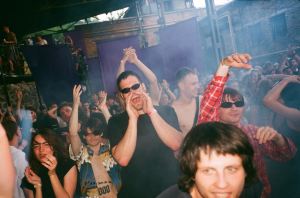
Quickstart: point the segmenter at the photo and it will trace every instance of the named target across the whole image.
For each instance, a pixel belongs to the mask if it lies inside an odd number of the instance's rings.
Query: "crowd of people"
[[[0,111],[0,120],[4,128],[0,128],[0,137],[7,136],[8,144],[5,138],[0,138],[0,147],[10,147],[10,156],[7,148],[1,155],[5,158],[6,168],[0,181],[0,186],[10,186],[0,191],[0,196],[11,197],[13,192],[15,197],[83,197],[158,198],[189,197],[195,198],[228,197],[264,198],[271,197],[299,197],[300,173],[299,169],[300,159],[297,149],[300,145],[300,79],[299,72],[300,58],[295,49],[290,48],[282,64],[267,63],[262,66],[252,66],[250,62],[252,58],[249,54],[233,54],[222,59],[216,72],[205,79],[199,77],[197,71],[185,67],[178,70],[175,76],[177,85],[171,85],[165,80],[159,81],[153,71],[140,60],[134,48],[123,48],[123,55],[115,78],[118,92],[115,96],[110,96],[104,91],[96,92],[89,97],[83,96],[83,86],[74,84],[73,92],[73,101],[64,101],[60,104],[53,104],[42,112],[32,106],[24,105],[22,90],[16,90],[16,107],[9,107],[6,112]],[[134,72],[126,69],[127,62],[133,64],[144,75],[148,82],[143,82],[141,76]]]

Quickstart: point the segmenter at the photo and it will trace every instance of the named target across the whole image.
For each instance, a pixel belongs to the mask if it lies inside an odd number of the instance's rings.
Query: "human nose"
[[[223,173],[218,173],[217,177],[216,186],[219,188],[226,188],[228,184],[228,180],[225,174]]]

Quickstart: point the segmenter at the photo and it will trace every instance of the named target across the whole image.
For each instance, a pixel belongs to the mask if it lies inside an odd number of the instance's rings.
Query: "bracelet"
[[[55,169],[53,170],[48,171],[48,175],[51,176],[56,174]]]
[[[154,113],[157,113],[157,110],[153,108],[152,111],[148,112],[147,111],[148,116],[150,116]]]
[[[42,184],[38,183],[39,184],[35,184],[34,187],[35,189],[38,188],[42,187]]]

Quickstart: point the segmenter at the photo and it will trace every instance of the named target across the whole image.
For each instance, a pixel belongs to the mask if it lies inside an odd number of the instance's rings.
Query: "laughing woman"
[[[33,198],[33,197],[38,198],[49,198],[56,197],[63,198],[67,197],[69,198],[74,197],[74,193],[76,188],[77,178],[77,170],[74,162],[69,159],[65,149],[59,137],[50,130],[46,129],[41,132],[37,133],[32,136],[29,159],[29,163],[30,167],[25,170],[25,176],[23,180],[21,185],[24,190],[26,197]]]

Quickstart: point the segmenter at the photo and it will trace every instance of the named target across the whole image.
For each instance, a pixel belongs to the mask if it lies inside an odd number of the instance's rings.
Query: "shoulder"
[[[163,113],[174,112],[175,114],[174,108],[170,106],[166,105],[159,105],[161,106],[156,106],[155,108],[159,113]]]
[[[66,159],[66,160],[59,164],[58,171],[59,171],[64,175],[74,166],[76,166],[75,161],[74,161],[70,159]]]
[[[174,185],[170,187],[165,190],[155,198],[191,198],[191,197],[188,193],[184,192],[181,191],[178,187],[178,185]]]
[[[122,112],[122,113],[112,116],[109,120],[108,124],[109,124],[122,121],[128,120],[128,116],[126,112]]]

